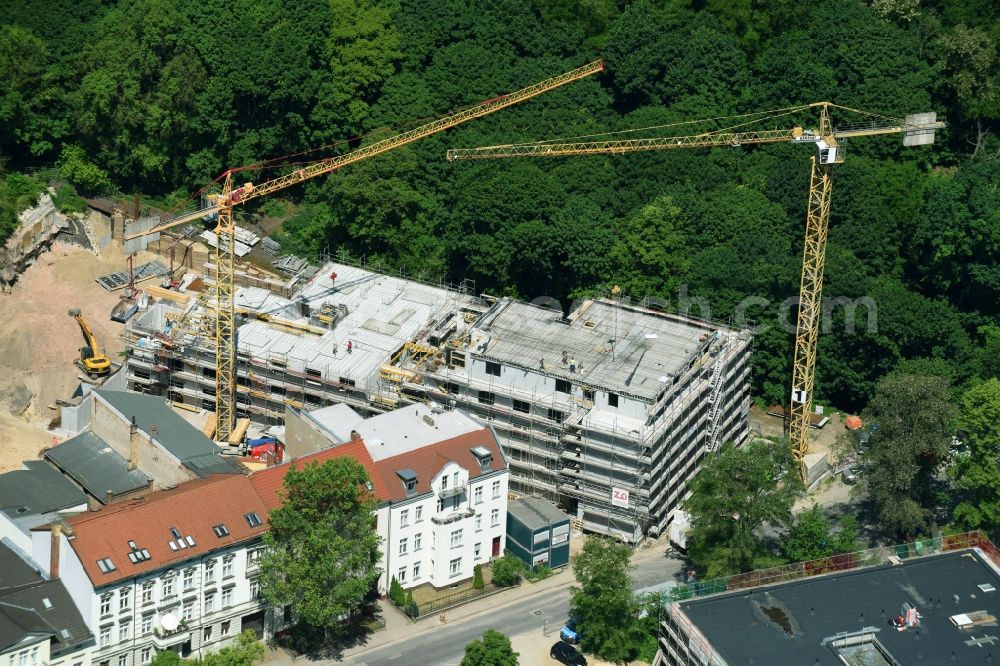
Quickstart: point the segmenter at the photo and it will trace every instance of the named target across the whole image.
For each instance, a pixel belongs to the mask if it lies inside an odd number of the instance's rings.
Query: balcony
[[[153,635],[153,643],[158,650],[166,649],[170,647],[190,640],[192,633],[186,621],[181,621],[176,629],[169,631],[159,628],[154,628]]]
[[[438,491],[439,498],[444,499],[450,498],[459,495],[465,494],[467,490],[467,483],[461,483]]]
[[[431,517],[432,522],[441,525],[453,523],[465,519],[473,517],[476,514],[474,509],[469,508],[450,512],[446,514],[438,514]]]

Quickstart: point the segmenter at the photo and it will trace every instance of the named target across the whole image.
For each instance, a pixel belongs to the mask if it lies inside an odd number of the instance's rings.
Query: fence
[[[419,605],[417,616],[413,619],[418,620],[449,609],[517,587],[521,584],[519,583],[513,586],[500,587],[490,583],[481,589],[472,588],[437,598]],[[401,612],[405,613],[405,608],[395,607]]]
[[[977,547],[991,560],[994,565],[1000,567],[1000,551],[980,530],[953,535],[917,540],[913,542],[876,548],[809,561],[796,563],[735,575],[694,582],[674,589],[672,599],[676,601],[694,597],[702,597],[719,593],[791,581],[829,573],[846,571],[945,552]]]

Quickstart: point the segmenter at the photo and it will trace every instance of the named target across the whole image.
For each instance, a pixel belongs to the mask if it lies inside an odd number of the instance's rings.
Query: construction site
[[[454,287],[429,285],[332,262],[286,297],[259,286],[240,286],[234,294],[238,313],[236,415],[239,423],[283,424],[286,410],[307,410],[342,402],[367,415],[418,402],[462,409],[495,429],[510,459],[513,492],[548,497],[578,518],[587,529],[616,534],[631,541],[663,528],[701,458],[725,441],[742,441],[749,434],[749,334],[612,300],[589,300],[568,314],[504,298],[493,298]],[[203,326],[210,315],[192,292],[179,291],[152,304],[126,325],[129,389],[165,396],[178,405],[214,413],[216,384],[214,339]]]

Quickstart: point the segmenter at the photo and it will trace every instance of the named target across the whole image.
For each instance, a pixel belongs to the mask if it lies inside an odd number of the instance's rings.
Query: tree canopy
[[[513,650],[510,639],[505,635],[492,629],[486,629],[481,639],[476,639],[466,646],[464,657],[458,666],[518,666],[518,653]]]
[[[784,145],[552,159],[446,163],[445,148],[649,130],[653,135],[699,130],[682,122],[748,113],[822,100],[889,116],[934,110],[949,123],[933,149],[902,148],[897,137],[852,140],[844,164],[835,168],[825,296],[840,299],[872,298],[875,305],[865,325],[849,327],[842,308],[835,308],[818,347],[817,402],[858,411],[872,398],[878,381],[891,372],[933,367],[962,390],[997,374],[996,354],[981,352],[1000,320],[1000,75],[1000,4],[978,0],[944,2],[877,0],[738,2],[511,0],[256,0],[51,0],[38,7],[18,0],[0,0],[0,177],[53,167],[86,194],[109,190],[180,199],[234,167],[254,183],[469,104],[517,89],[602,56],[607,70],[517,106],[280,194],[296,207],[280,233],[287,250],[313,257],[344,252],[381,266],[455,283],[473,279],[478,291],[560,300],[607,294],[615,284],[631,299],[655,298],[677,310],[680,290],[707,303],[715,320],[740,315],[756,326],[754,393],[769,404],[787,401],[791,331],[781,325],[783,302],[797,294],[810,153],[804,146]],[[13,229],[18,187],[0,187],[0,241]]]
[[[338,627],[340,620],[356,610],[372,590],[380,574],[378,568],[380,538],[372,527],[373,513],[377,503],[370,489],[371,482],[363,466],[352,458],[342,457],[321,463],[311,463],[300,469],[290,468],[284,479],[283,505],[269,514],[269,528],[264,537],[265,549],[261,559],[261,591],[268,604],[278,607],[291,605],[297,621],[309,626],[326,629]]]
[[[570,615],[575,618],[583,650],[615,663],[627,661],[635,655],[639,641],[635,619],[639,608],[632,591],[632,580],[629,574],[631,550],[630,545],[605,537],[590,535],[581,552],[573,561],[572,566],[578,585],[571,588]]]
[[[994,530],[1000,526],[1000,380],[991,379],[966,391],[960,401],[958,423],[965,450],[958,453],[950,470],[959,494],[960,502],[954,511],[954,517],[962,525],[970,529]]]

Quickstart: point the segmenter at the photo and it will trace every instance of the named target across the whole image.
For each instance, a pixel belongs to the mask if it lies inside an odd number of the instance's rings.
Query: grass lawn
[[[411,589],[414,601],[418,606],[422,606],[430,602],[472,589],[474,579],[471,577],[452,585],[438,589],[436,589],[428,583]],[[482,566],[483,579],[487,588],[491,585],[492,577],[491,569],[487,566]]]

